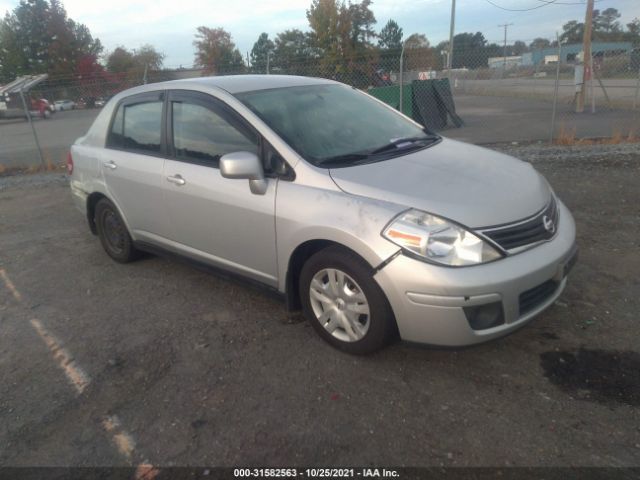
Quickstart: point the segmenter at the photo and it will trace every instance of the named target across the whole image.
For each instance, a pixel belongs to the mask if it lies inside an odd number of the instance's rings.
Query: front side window
[[[163,101],[155,101],[126,104],[121,104],[116,112],[109,137],[108,145],[117,148],[148,153],[161,153],[161,133],[162,111]]]
[[[177,159],[188,161],[193,161],[216,167],[218,166],[220,157],[228,153],[240,151],[247,151],[258,154],[258,140],[255,135],[241,130],[230,122],[222,112],[218,112],[216,108],[194,103],[179,101],[172,101],[172,124],[174,152]]]

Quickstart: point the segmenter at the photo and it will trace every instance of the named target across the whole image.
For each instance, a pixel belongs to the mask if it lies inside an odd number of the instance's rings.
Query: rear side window
[[[146,153],[161,153],[161,131],[163,102],[159,100],[145,102],[125,104],[119,106],[114,119],[108,141],[109,147]]]
[[[239,151],[248,151],[258,154],[258,137],[231,122],[227,115],[214,106],[208,106],[198,103],[191,103],[187,101],[172,101],[172,121],[173,143],[175,155],[177,160],[193,161],[207,165],[217,167],[221,156],[227,153]]]

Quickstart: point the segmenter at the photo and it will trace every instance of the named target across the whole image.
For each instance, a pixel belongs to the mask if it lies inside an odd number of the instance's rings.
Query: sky
[[[305,13],[312,0],[214,0],[208,2],[201,0],[65,0],[64,5],[70,17],[88,26],[94,37],[98,37],[109,52],[119,45],[132,49],[148,43],[165,53],[165,67],[192,66],[194,58],[193,39],[197,26],[222,27],[231,33],[233,39],[244,56],[250,50],[261,32],[267,32],[271,38],[283,30],[294,28],[309,30]],[[456,33],[481,31],[490,42],[503,43],[504,29],[498,24],[513,23],[508,32],[509,42],[517,39],[529,42],[536,37],[555,38],[555,33],[562,31],[562,25],[570,20],[584,21],[585,0],[555,0],[557,4],[522,12],[506,11],[492,5],[486,0],[456,0]],[[374,30],[379,31],[389,19],[394,19],[403,29],[405,38],[413,33],[424,33],[433,45],[448,38],[451,9],[451,0],[373,0],[372,9],[377,20]],[[640,15],[640,0],[596,0],[596,8],[603,10],[610,7],[617,8],[622,14],[621,21],[624,25]],[[503,8],[522,9],[535,7],[554,0],[490,0]],[[17,7],[19,0],[0,0],[0,14]]]

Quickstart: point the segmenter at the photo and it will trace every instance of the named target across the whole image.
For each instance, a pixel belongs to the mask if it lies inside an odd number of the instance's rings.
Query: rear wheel
[[[371,269],[362,259],[346,249],[337,246],[327,248],[313,255],[303,266],[300,278],[300,296],[305,315],[322,338],[335,347],[346,352],[356,354],[368,354],[383,347],[396,337],[396,327],[394,317],[385,295],[370,273]]]
[[[139,257],[139,251],[135,249],[133,242],[124,222],[116,207],[108,199],[104,198],[96,203],[95,212],[95,222],[100,240],[104,249],[111,258],[120,263],[126,263],[134,260]]]

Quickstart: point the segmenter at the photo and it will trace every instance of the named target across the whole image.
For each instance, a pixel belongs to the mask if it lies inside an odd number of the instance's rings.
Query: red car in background
[[[23,104],[19,96],[14,95],[13,98],[7,95],[0,97],[0,119],[26,118]],[[47,100],[43,98],[34,98],[24,97],[28,104],[30,118],[37,117],[45,119],[50,118],[51,115],[55,110],[54,106]]]
[[[51,105],[49,101],[43,98],[39,98],[33,99],[32,97],[31,102],[31,114],[35,115],[36,113],[43,118],[49,118],[51,114],[55,112],[53,105]]]

